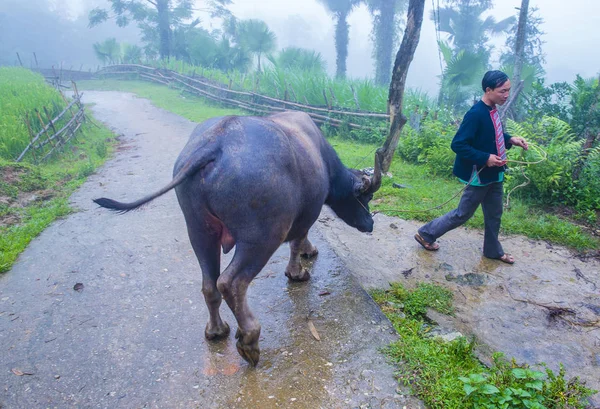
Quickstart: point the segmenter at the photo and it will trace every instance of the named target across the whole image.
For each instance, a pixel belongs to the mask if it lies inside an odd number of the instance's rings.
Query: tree
[[[138,27],[142,30],[144,40],[150,48],[147,50],[147,54],[151,54],[153,45],[158,42],[158,52],[161,59],[168,58],[171,54],[172,29],[182,26],[187,21],[191,20],[193,9],[193,0],[108,0],[111,4],[112,16],[107,9],[95,8],[89,12],[89,28],[93,27],[114,17],[118,26],[123,27],[134,21],[138,23]],[[222,15],[227,12],[225,7],[232,0],[210,0],[207,5],[214,15]],[[200,20],[196,19],[190,25],[194,26],[198,24]]]
[[[392,60],[394,46],[398,38],[399,28],[402,23],[401,16],[406,8],[407,0],[365,0],[373,19],[372,39],[374,44],[373,51],[373,57],[376,63],[375,76],[375,82],[380,85],[388,86],[391,80]]]
[[[324,72],[326,68],[326,63],[321,54],[313,50],[310,50],[297,47],[288,47],[281,50],[276,57],[271,57],[270,60],[275,66],[287,69],[297,69],[307,71],[315,71]]]
[[[377,187],[381,180],[381,172],[388,172],[395,151],[397,147],[401,131],[407,120],[406,116],[402,112],[402,105],[406,80],[409,68],[414,56],[415,51],[419,42],[424,10],[425,0],[410,0],[408,6],[407,23],[401,45],[396,57],[393,70],[392,79],[389,90],[388,105],[388,111],[390,115],[390,130],[387,138],[382,147],[377,150],[375,156],[375,172],[373,184]]]
[[[477,52],[461,50],[454,54],[450,46],[444,42],[440,42],[439,45],[445,66],[444,72],[442,74],[442,83],[438,100],[439,104],[451,107],[455,110],[463,110],[465,102],[472,98],[476,97],[481,91],[479,83],[486,70],[488,61],[488,55],[482,52]]]
[[[515,18],[510,17],[498,22],[491,16],[483,19],[482,14],[492,7],[492,0],[446,0],[446,6],[433,11],[431,17],[435,21],[438,31],[449,34],[448,43],[439,41],[440,49],[443,55],[446,66],[442,74],[442,85],[440,90],[439,99],[440,104],[448,103],[455,109],[462,109],[467,99],[480,91],[479,86],[481,77],[488,67],[490,55],[490,49],[487,43],[490,35],[503,33],[514,24]]]
[[[349,26],[347,22],[347,18],[352,10],[362,1],[360,0],[319,0],[328,10],[332,14],[336,24],[335,33],[336,65],[336,78],[346,78],[346,62],[348,54],[349,32]]]
[[[236,33],[236,42],[245,48],[257,57],[258,63],[258,72],[261,72],[261,56],[272,52],[275,50],[277,41],[275,33],[271,31],[264,21],[257,19],[240,20],[237,24]]]
[[[123,43],[121,47],[122,53],[122,62],[126,64],[131,64],[140,63],[142,56],[142,50],[139,46]]]
[[[543,71],[543,65],[545,62],[545,56],[542,47],[544,43],[542,37],[545,33],[539,27],[545,22],[538,14],[540,10],[536,7],[531,7],[528,12],[525,33],[523,60],[524,63],[535,66],[539,70]],[[514,51],[516,47],[516,37],[518,25],[513,25],[506,40],[506,49],[501,55],[500,60],[503,65],[515,65],[515,56]]]
[[[119,62],[121,57],[121,47],[115,38],[109,38],[104,41],[100,43],[94,43],[93,46],[94,51],[98,59],[104,64],[114,64]]]
[[[513,25],[516,20],[514,16],[497,22],[493,16],[489,16],[484,20],[481,15],[491,8],[492,4],[491,0],[447,0],[448,6],[440,8],[436,15],[432,15],[432,19],[437,19],[437,22],[439,31],[449,34],[449,38],[456,52],[463,50],[474,52],[489,52],[486,44],[489,39],[488,34],[495,35],[506,32]]]

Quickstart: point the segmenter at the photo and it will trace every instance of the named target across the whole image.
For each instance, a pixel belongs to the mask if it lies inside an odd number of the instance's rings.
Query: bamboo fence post
[[[37,53],[33,52],[34,60],[35,58],[36,68],[39,68],[39,66],[36,54]]]
[[[44,129],[46,126],[46,124],[44,123],[40,113],[38,109],[35,109],[35,111],[42,126]],[[42,133],[45,134],[47,139],[48,143],[54,147],[55,146],[53,141],[50,139],[48,130]]]
[[[295,92],[293,88],[289,82],[287,82],[287,84],[292,93],[295,102],[298,102],[298,100]]]
[[[36,158],[34,143],[33,142],[34,136],[29,120],[29,114],[26,114],[25,119],[24,118],[27,127],[30,138],[30,144],[32,155],[34,159],[34,163],[38,164],[37,160],[37,156]],[[16,160],[18,161],[23,155],[23,154]]]
[[[327,98],[326,92],[324,88],[322,91],[325,102],[327,106],[328,110],[331,110],[331,106]]]
[[[338,101],[337,98],[336,98],[332,88],[330,86],[329,89],[332,99],[333,104],[334,104],[339,107],[340,106]]]
[[[355,90],[352,84],[351,83],[350,87],[353,94],[354,99],[357,110],[361,111],[359,110],[361,109],[360,106],[359,101]]]
[[[17,57],[21,67],[23,67],[23,64],[20,56],[18,52],[16,52]]]
[[[69,105],[69,104],[66,98],[62,92],[59,92],[65,104]],[[78,113],[74,114],[72,108],[73,107],[69,107],[69,111],[73,119],[74,118],[75,118],[77,114]],[[76,118],[75,121],[78,126],[80,123],[79,118]],[[76,139],[75,133],[73,133],[73,137]],[[73,85],[74,83],[74,81],[70,81],[72,82]]]

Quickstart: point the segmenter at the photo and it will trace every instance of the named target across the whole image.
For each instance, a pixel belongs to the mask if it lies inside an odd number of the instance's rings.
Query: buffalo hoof
[[[303,248],[301,253],[301,257],[309,259],[313,258],[317,256],[319,252],[317,248],[315,246],[311,245],[310,246],[309,248],[307,245],[307,248]]]
[[[205,330],[205,336],[207,340],[216,340],[220,339],[225,338],[229,335],[230,331],[229,325],[224,321],[221,326],[211,326],[208,323]]]
[[[310,274],[308,270],[308,269],[303,268],[293,269],[287,268],[285,274],[290,280],[295,281],[300,281],[298,282],[306,281],[310,279]]]
[[[238,327],[235,337],[239,341],[237,341],[236,345],[238,352],[242,358],[248,362],[251,366],[255,367],[259,361],[260,351],[258,347],[258,341],[255,341],[248,344],[243,343],[243,337]]]

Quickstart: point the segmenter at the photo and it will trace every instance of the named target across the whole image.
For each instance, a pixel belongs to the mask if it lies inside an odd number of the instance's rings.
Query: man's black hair
[[[484,93],[488,87],[493,90],[498,87],[502,86],[509,78],[504,72],[497,70],[494,70],[486,72],[482,80],[482,88]]]

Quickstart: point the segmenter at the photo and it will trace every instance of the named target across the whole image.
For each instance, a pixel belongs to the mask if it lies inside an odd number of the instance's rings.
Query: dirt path
[[[237,353],[233,334],[223,342],[208,345],[203,335],[208,313],[201,293],[201,274],[187,237],[184,221],[173,192],[155,200],[143,210],[119,216],[97,207],[90,199],[104,195],[120,200],[138,198],[169,182],[173,164],[195,124],[127,94],[110,92],[86,92],[86,102],[94,102],[93,114],[123,136],[120,152],[70,198],[81,211],[51,225],[29,245],[12,270],[0,277],[0,408],[9,408],[294,408],[421,408],[420,401],[397,392],[393,369],[377,350],[394,340],[393,328],[323,238],[320,228],[313,232],[311,240],[321,249],[313,268],[313,278],[306,284],[289,284],[284,274],[288,253],[287,246],[282,246],[249,289],[249,303],[262,324],[261,361],[257,369],[249,369]],[[315,340],[308,329],[308,320],[314,323],[322,341]],[[224,317],[235,329],[235,320],[223,304]]]
[[[461,227],[438,240],[441,247],[438,252],[427,252],[413,238],[420,224],[382,215],[376,215],[374,234],[367,236],[358,236],[331,215],[322,214],[320,224],[328,226],[323,231],[328,241],[364,288],[385,288],[389,282],[402,282],[409,288],[420,282],[433,282],[451,288],[455,293],[456,317],[451,320],[439,317],[448,330],[456,329],[465,334],[474,334],[485,346],[484,355],[492,351],[500,351],[520,362],[532,364],[545,362],[556,372],[559,361],[564,364],[569,376],[579,376],[593,389],[600,390],[600,263],[595,260],[582,261],[567,249],[519,236],[501,237],[506,252],[513,255],[517,261],[513,266],[482,257],[483,232]],[[596,394],[592,404],[600,408],[600,394]]]

